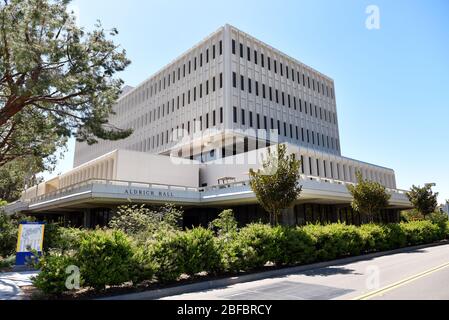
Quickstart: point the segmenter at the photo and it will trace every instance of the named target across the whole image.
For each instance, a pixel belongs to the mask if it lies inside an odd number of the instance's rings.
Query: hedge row
[[[440,225],[427,221],[416,221],[407,223],[384,225],[369,224],[358,227],[343,224],[319,225],[309,225],[302,227],[271,226],[262,224],[251,224],[237,231],[215,234],[212,230],[200,228],[184,231],[174,231],[157,234],[151,241],[143,244],[137,243],[120,231],[112,230],[106,231],[102,230],[62,233],[70,239],[70,247],[77,250],[66,250],[44,255],[39,264],[41,271],[34,281],[34,285],[45,293],[58,294],[67,291],[65,283],[67,277],[66,270],[68,266],[73,265],[79,267],[82,286],[103,289],[107,286],[115,286],[127,283],[139,284],[144,281],[157,281],[162,282],[175,281],[183,274],[193,276],[204,271],[210,274],[249,271],[264,267],[268,262],[280,266],[288,266],[323,261],[366,253],[434,242],[448,237],[449,224]],[[68,241],[61,241],[65,249]]]

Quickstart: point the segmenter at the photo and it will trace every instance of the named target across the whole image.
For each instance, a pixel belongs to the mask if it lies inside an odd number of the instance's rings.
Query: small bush
[[[133,279],[134,253],[132,244],[128,237],[121,231],[110,231],[96,230],[91,232],[83,234],[81,238],[79,250],[77,254],[77,259],[80,264],[80,269],[87,286],[97,289],[103,289],[108,285],[112,286],[116,285],[120,285]]]
[[[37,276],[32,278],[33,285],[44,293],[54,295],[60,295],[69,290],[66,286],[66,281],[69,274],[66,273],[67,267],[74,265],[78,265],[76,259],[73,257],[68,255],[54,254],[48,254],[41,258],[38,263],[38,267],[41,271]],[[80,279],[80,285],[82,285],[82,279]]]
[[[326,260],[330,260],[341,257],[360,254],[364,246],[363,240],[356,227],[343,224],[332,224],[324,226],[316,225],[308,225],[304,227],[304,231],[312,237],[316,243],[316,251],[317,259],[321,261]]]
[[[54,251],[57,250],[61,252],[69,251],[73,250],[77,250],[79,247],[82,235],[90,231],[73,228],[68,228],[62,227],[56,224],[53,223],[45,225],[44,244],[44,252]]]
[[[407,237],[403,229],[400,224],[390,224],[383,226],[383,227],[386,233],[386,242],[389,246],[385,249],[393,249],[405,247],[407,244]]]
[[[276,253],[275,261],[277,265],[290,265],[310,263],[316,260],[315,249],[315,238],[313,237],[301,228],[283,227],[278,226],[275,233]]]
[[[230,248],[231,248],[235,251],[231,254],[234,258],[235,265],[231,268],[235,270],[239,268],[244,271],[263,267],[268,262],[275,262],[277,255],[277,249],[274,232],[276,230],[269,225],[256,223],[249,225],[241,229]],[[235,258],[239,259],[241,261],[235,261]]]
[[[176,231],[170,231],[168,232],[159,232],[151,242],[147,246],[147,251],[150,258],[155,263],[155,275],[160,282],[168,282],[177,280],[183,272],[183,248],[184,250],[183,240],[180,232]]]
[[[182,233],[183,257],[183,272],[191,276],[201,272],[215,273],[219,269],[220,257],[216,243],[214,239],[213,231],[201,228],[195,228]]]
[[[404,232],[407,240],[407,245],[416,245],[434,242],[435,241],[441,238],[441,231],[438,225],[434,224],[429,221],[414,221],[407,223],[401,223],[400,226]]]
[[[366,252],[373,252],[377,251],[388,250],[390,246],[388,242],[387,235],[387,231],[384,226],[379,225],[375,224],[368,224],[360,226],[359,231],[364,245],[363,250]]]
[[[17,221],[8,216],[4,213],[0,211],[0,257],[7,257],[15,253],[17,241],[18,225]]]

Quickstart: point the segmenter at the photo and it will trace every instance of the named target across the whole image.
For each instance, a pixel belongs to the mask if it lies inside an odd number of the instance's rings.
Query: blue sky
[[[385,1],[381,0],[307,1],[223,0],[219,1],[145,0],[75,0],[71,6],[79,17],[79,24],[90,29],[99,18],[105,27],[117,27],[120,33],[116,41],[125,48],[132,63],[120,76],[127,84],[136,85],[224,24],[229,23],[333,78],[335,82],[342,152],[345,156],[395,169],[399,188],[408,189],[412,184],[437,183],[436,191],[440,191],[440,202],[449,198],[449,1],[441,0],[437,1],[405,0]],[[364,26],[368,16],[365,11],[368,5],[377,5],[380,11],[380,30],[369,30]],[[73,161],[74,141],[69,144],[69,150],[53,175],[70,169]]]

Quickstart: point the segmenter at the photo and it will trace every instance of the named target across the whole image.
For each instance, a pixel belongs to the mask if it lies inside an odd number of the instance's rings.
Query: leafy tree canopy
[[[371,223],[375,215],[388,206],[391,195],[387,192],[385,187],[380,184],[380,183],[364,179],[361,173],[357,171],[356,175],[357,179],[357,185],[347,185],[348,190],[353,198],[351,205],[354,210],[361,213],[366,215]]]
[[[54,153],[59,146],[64,145],[68,137],[75,136],[78,141],[94,144],[100,139],[115,140],[129,136],[133,132],[117,128],[108,122],[108,117],[113,111],[112,106],[120,95],[123,81],[115,77],[116,73],[125,69],[129,62],[124,51],[110,39],[118,34],[117,29],[105,30],[98,21],[93,31],[87,31],[77,26],[74,14],[66,11],[70,0],[3,0],[0,4],[0,166],[18,158],[31,156],[45,158]]]
[[[262,165],[262,170],[255,171],[250,169],[250,185],[258,200],[261,205],[270,215],[270,222],[277,224],[282,210],[291,206],[294,201],[298,199],[303,188],[299,184],[300,174],[299,169],[301,164],[300,160],[295,159],[295,154],[287,155],[286,145],[277,145],[277,152],[271,152],[269,148],[269,155]]]
[[[438,205],[437,199],[439,194],[432,191],[432,185],[427,184],[423,187],[413,185],[411,189],[407,194],[408,199],[416,210],[417,210],[425,217],[434,212]]]

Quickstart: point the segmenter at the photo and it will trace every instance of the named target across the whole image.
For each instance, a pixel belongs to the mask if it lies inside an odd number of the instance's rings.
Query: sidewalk
[[[37,272],[33,271],[28,271],[24,272],[20,272],[0,273],[0,300],[23,300],[23,293],[20,287],[27,286],[31,285],[31,277],[37,275]]]

